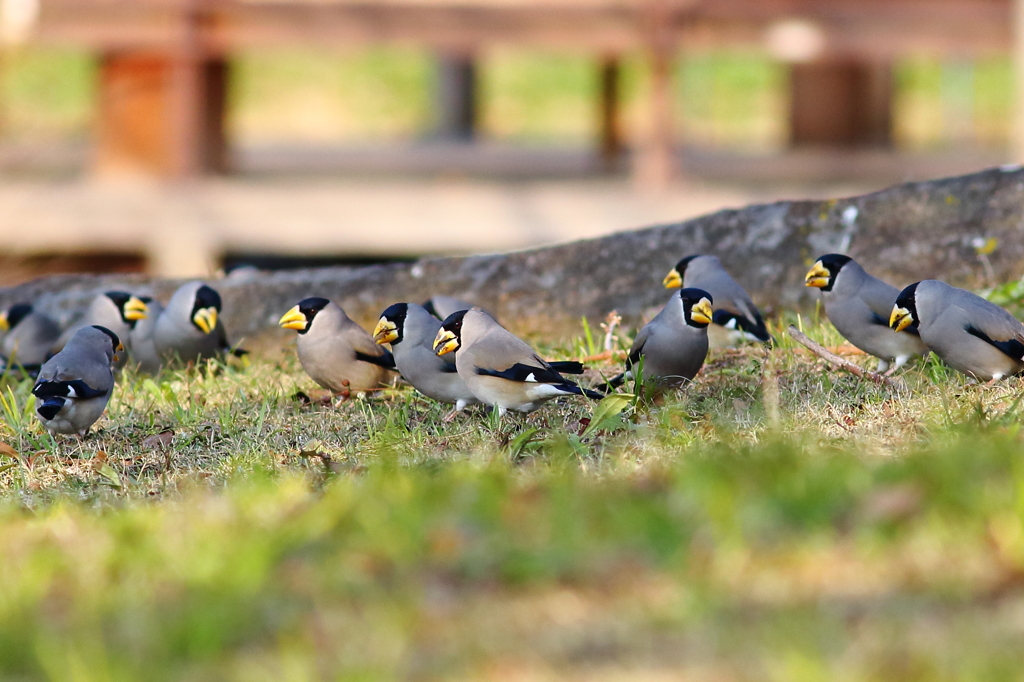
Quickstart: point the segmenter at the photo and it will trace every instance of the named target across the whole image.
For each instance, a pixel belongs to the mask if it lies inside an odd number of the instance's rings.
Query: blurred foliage
[[[352,53],[328,53],[305,50],[264,50],[241,53],[232,62],[229,127],[232,134],[242,142],[307,141],[334,141],[357,138],[364,139],[404,138],[416,136],[429,127],[432,114],[430,99],[433,74],[427,54],[415,49],[376,48]]]
[[[414,48],[381,47],[356,51],[331,52],[297,49],[262,50],[239,53],[233,61],[229,123],[230,135],[243,143],[417,139],[430,133],[433,115],[431,96],[436,75],[430,53]],[[497,50],[484,54],[480,61],[482,131],[486,137],[520,143],[589,144],[596,132],[599,66],[594,58],[532,51]],[[985,147],[1004,146],[1009,136],[1013,91],[1011,65],[1006,57],[991,57],[973,61],[912,57],[895,64],[894,131],[898,146],[910,149],[929,149],[952,144]],[[676,68],[676,110],[681,136],[695,146],[768,152],[785,145],[787,132],[786,68],[756,53],[713,52],[689,55]],[[92,58],[79,52],[32,48],[3,54],[0,81],[0,135],[10,139],[77,139],[89,132],[96,69]],[[648,120],[645,96],[647,69],[639,55],[626,55],[622,63],[620,92],[624,130],[632,138],[643,133]]]
[[[93,118],[92,95],[95,88],[96,69],[94,60],[86,54],[71,50],[47,49],[20,49],[0,52],[0,137],[18,140],[22,139],[51,140],[83,138],[89,134]]]
[[[912,149],[927,149],[955,144],[997,148],[1006,143],[1010,135],[1014,92],[1011,61],[1004,57],[992,57],[975,60],[942,60],[934,58],[917,57],[898,62],[895,69],[894,135],[899,146]]]

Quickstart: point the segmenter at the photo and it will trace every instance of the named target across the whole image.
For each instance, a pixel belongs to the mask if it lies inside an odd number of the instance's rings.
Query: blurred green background
[[[335,143],[418,139],[431,131],[431,97],[434,75],[432,54],[419,49],[375,48],[351,53],[320,52],[296,49],[243,53],[232,62],[229,129],[233,140],[243,145],[271,143]],[[894,139],[901,150],[926,150],[952,146],[988,149],[1004,147],[1009,139],[1013,81],[1009,59],[950,60],[922,57],[900,61],[894,70]],[[523,51],[494,51],[481,56],[482,131],[486,139],[509,143],[581,146],[593,140],[597,117],[598,68],[592,58]],[[682,140],[691,146],[766,153],[786,146],[787,68],[755,53],[716,53],[687,56],[677,64],[675,93]],[[79,141],[89,135],[95,66],[89,54],[66,50],[27,49],[4,54],[0,92],[0,139],[48,142]],[[644,64],[636,56],[624,59],[621,85],[625,130],[635,130],[643,114]]]

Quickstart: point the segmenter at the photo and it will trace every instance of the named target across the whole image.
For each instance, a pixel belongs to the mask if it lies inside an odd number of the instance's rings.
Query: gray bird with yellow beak
[[[424,395],[443,403],[455,405],[455,412],[463,410],[466,406],[480,403],[458,373],[454,356],[439,357],[431,347],[443,322],[422,306],[412,303],[396,303],[384,310],[373,332],[373,341],[378,344],[390,344],[397,369],[405,380]]]
[[[352,391],[364,391],[382,387],[391,377],[396,364],[392,354],[375,343],[373,337],[347,316],[341,307],[325,298],[311,297],[301,301],[280,318],[279,326],[298,331],[297,350],[300,363],[309,376],[321,386],[337,394],[346,394]]]
[[[635,338],[626,361],[627,371],[615,377],[605,385],[609,390],[634,377],[633,369],[643,358],[643,379],[659,390],[681,386],[691,381],[702,368],[709,348],[708,329],[713,319],[712,305],[714,300],[709,292],[695,288],[683,288],[671,297],[661,312],[642,328]]]
[[[112,394],[114,383],[112,364],[118,360],[118,353],[124,350],[117,335],[105,327],[96,325],[80,328],[69,340],[63,349],[43,365],[33,389],[37,417],[50,433],[84,436],[102,414]]]
[[[744,341],[757,341],[771,344],[772,340],[761,315],[748,294],[728,273],[717,257],[708,255],[694,255],[682,259],[663,279],[664,288],[694,288],[703,290],[710,294],[715,302],[714,318],[707,331],[710,346],[715,348],[732,347]]]
[[[910,285],[900,292],[891,311],[889,322],[892,329],[905,334],[915,330],[925,345],[947,364],[959,371],[980,381],[992,382],[1024,371],[1024,325],[1004,309],[972,293],[935,280],[925,280]]]
[[[12,362],[24,367],[32,375],[51,356],[53,347],[60,337],[60,328],[54,320],[36,309],[30,303],[19,303],[0,313],[0,331],[6,332],[0,342],[0,351],[6,364]]]
[[[218,357],[231,350],[227,340],[226,331],[220,319],[222,305],[220,296],[217,291],[200,281],[193,281],[179,287],[157,319],[153,329],[153,341],[158,357],[165,363],[179,361],[184,363],[197,362],[203,359]]]
[[[826,314],[839,333],[857,348],[879,359],[878,372],[896,371],[914,357],[926,354],[928,350],[914,328],[902,334],[894,332],[889,326],[889,315],[899,293],[898,289],[869,274],[853,259],[843,254],[826,254],[818,259],[805,276],[805,286],[819,289]]]
[[[581,395],[600,400],[604,395],[580,387],[562,376],[527,344],[497,323],[491,316],[480,310],[473,309],[454,313],[443,322],[432,345],[438,357],[454,352],[458,374],[480,402],[497,408],[502,416],[506,411],[531,412],[554,398],[570,395]]]
[[[58,341],[53,350],[58,353],[74,335],[82,328],[96,325],[101,326],[115,333],[119,339],[127,341],[138,321],[147,319],[149,310],[145,299],[122,291],[108,291],[94,297],[79,323],[66,330]],[[123,352],[115,366],[115,370],[121,369],[127,361],[127,354]]]

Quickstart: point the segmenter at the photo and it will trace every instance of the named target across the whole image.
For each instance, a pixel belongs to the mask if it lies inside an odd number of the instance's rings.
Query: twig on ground
[[[791,324],[787,331],[792,338],[815,354],[838,368],[843,369],[860,378],[866,379],[895,388],[899,388],[901,384],[898,380],[865,369],[839,356],[812,340],[805,334]]]
[[[579,361],[584,363],[602,361],[625,358],[628,354],[628,352],[624,350],[608,350],[601,353],[580,358]]]

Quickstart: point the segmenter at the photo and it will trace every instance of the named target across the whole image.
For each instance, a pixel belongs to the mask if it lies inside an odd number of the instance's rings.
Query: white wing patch
[[[555,396],[565,395],[569,393],[559,388],[554,385],[539,383],[535,386],[531,387],[526,390],[526,395],[531,401]]]
[[[526,376],[524,380],[526,382],[531,382],[536,383],[537,381],[534,373],[531,372],[531,373]]]

